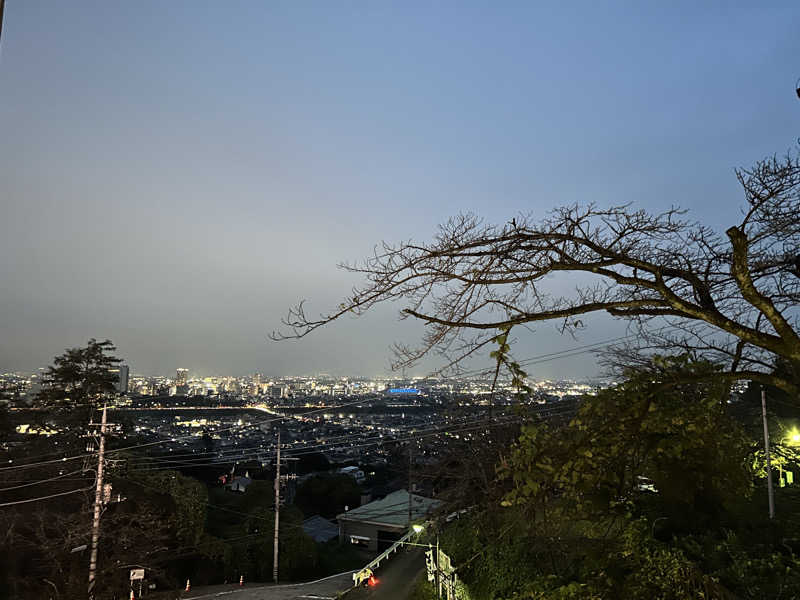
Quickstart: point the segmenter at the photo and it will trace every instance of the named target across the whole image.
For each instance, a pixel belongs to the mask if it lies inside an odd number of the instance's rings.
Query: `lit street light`
[[[797,427],[793,427],[787,434],[786,439],[786,443],[794,445],[800,444],[800,432]]]

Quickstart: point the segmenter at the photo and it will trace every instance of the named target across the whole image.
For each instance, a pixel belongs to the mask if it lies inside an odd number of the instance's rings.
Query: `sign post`
[[[138,569],[132,569],[130,572],[130,577],[132,592],[133,594],[133,582],[138,580],[139,584],[139,597],[141,600],[142,594],[142,585],[145,574],[145,569],[140,568]]]

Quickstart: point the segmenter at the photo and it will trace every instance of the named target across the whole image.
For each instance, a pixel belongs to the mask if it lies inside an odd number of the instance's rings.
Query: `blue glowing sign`
[[[419,390],[415,388],[391,388],[388,393],[395,394],[419,394]]]

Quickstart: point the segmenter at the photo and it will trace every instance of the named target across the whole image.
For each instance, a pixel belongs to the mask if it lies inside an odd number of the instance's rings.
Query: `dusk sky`
[[[398,306],[387,306],[361,319],[345,319],[301,341],[276,343],[266,339],[292,303],[307,297],[312,314],[335,305],[360,280],[336,269],[336,263],[366,257],[378,241],[429,240],[438,223],[462,211],[502,224],[519,213],[544,214],[553,207],[575,202],[626,203],[656,211],[677,205],[692,209],[692,216],[721,229],[738,222],[742,197],[732,170],[795,146],[800,130],[800,104],[794,90],[800,71],[800,2],[328,2],[70,1],[7,0],[0,64],[0,370],[36,370],[68,347],[83,345],[89,337],[111,338],[134,373],[166,374],[185,366],[194,374],[379,374],[388,371],[390,342],[417,340],[421,327],[397,319]],[[522,358],[621,335],[623,326],[602,318],[577,340],[562,338],[551,324],[520,333],[516,353]],[[591,356],[547,363],[529,372],[534,377],[580,377],[597,372]]]

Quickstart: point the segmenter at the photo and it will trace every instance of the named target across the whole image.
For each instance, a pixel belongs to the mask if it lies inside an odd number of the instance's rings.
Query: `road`
[[[410,596],[417,578],[425,569],[424,550],[418,547],[404,551],[400,551],[374,572],[378,582],[375,586],[368,587],[360,587],[347,595],[345,600],[406,600]]]
[[[253,584],[240,587],[233,585],[206,586],[194,589],[189,592],[183,592],[180,596],[181,600],[197,599],[210,600],[331,600],[336,598],[337,594],[346,590],[353,585],[352,571],[307,583],[277,585]]]
[[[276,585],[254,584],[242,586],[230,585],[206,586],[179,594],[182,600],[335,600],[338,594],[353,587],[352,571],[307,583]],[[410,595],[417,577],[423,572],[425,567],[424,552],[422,548],[414,548],[407,551],[400,551],[374,572],[379,582],[374,586],[356,588],[346,596],[346,600],[406,600]]]

